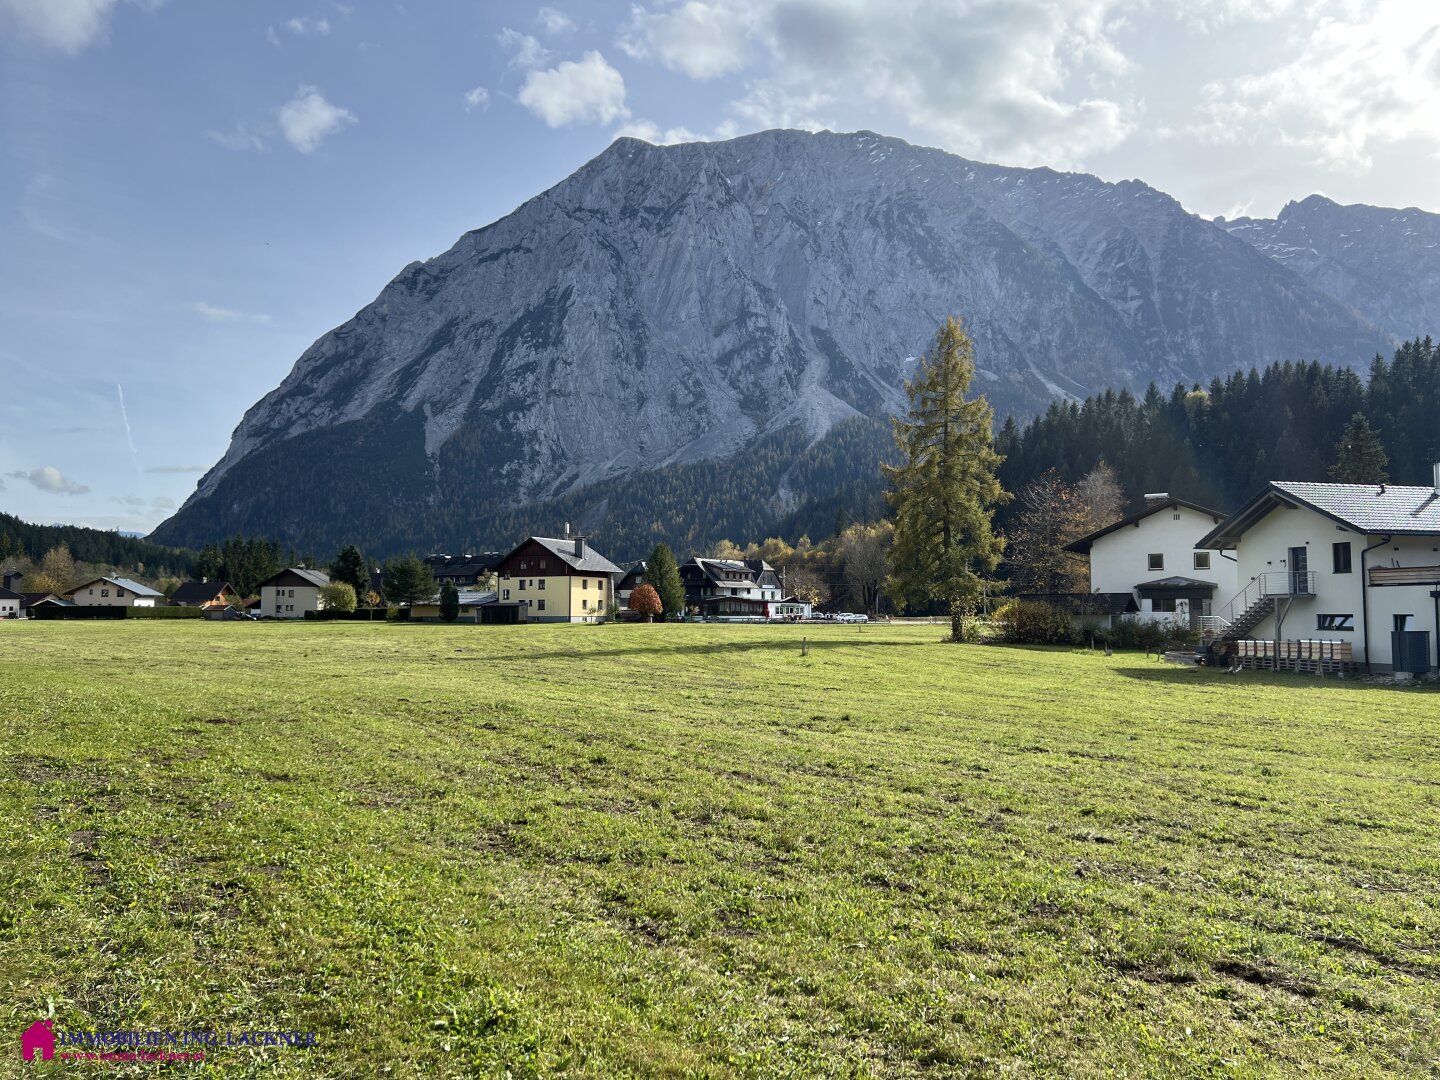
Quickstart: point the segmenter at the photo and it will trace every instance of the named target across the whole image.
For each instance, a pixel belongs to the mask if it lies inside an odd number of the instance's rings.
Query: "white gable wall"
[[[1217,608],[1238,592],[1236,564],[1219,552],[1208,551],[1209,569],[1196,569],[1194,544],[1215,527],[1217,521],[1209,515],[1180,506],[1164,509],[1114,531],[1092,542],[1090,554],[1091,591],[1133,594],[1138,584],[1170,576],[1184,576],[1216,584],[1214,603]],[[1153,553],[1162,554],[1164,563],[1163,570],[1149,570],[1148,556]]]
[[[1430,632],[1432,665],[1437,634],[1434,600],[1429,596],[1431,585],[1371,586],[1363,602],[1362,552],[1385,538],[1357,533],[1306,507],[1274,510],[1246,531],[1237,550],[1241,589],[1265,573],[1290,573],[1290,548],[1306,547],[1307,569],[1314,573],[1314,596],[1295,598],[1280,628],[1274,615],[1266,618],[1248,636],[1255,639],[1349,641],[1357,663],[1367,660],[1365,625],[1368,617],[1369,662],[1382,671],[1392,664],[1390,636],[1397,613],[1415,616],[1407,628]],[[1365,566],[1440,566],[1440,539],[1433,537],[1397,537],[1371,551],[1365,558]],[[1336,573],[1333,545],[1338,542],[1351,544],[1351,572]],[[1323,615],[1351,615],[1351,630],[1321,629]],[[1218,604],[1214,613],[1230,617]]]

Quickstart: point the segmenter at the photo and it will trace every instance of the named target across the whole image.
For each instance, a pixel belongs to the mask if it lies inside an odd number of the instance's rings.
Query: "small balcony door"
[[[1308,548],[1303,546],[1289,548],[1289,591],[1292,596],[1310,595],[1308,569]]]

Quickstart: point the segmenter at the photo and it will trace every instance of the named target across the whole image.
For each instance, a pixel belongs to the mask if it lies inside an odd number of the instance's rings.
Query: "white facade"
[[[95,606],[154,607],[158,598],[163,600],[162,594],[127,579],[113,579],[103,578],[81,585],[69,594],[74,603],[81,606]]]
[[[12,619],[19,618],[20,614],[20,600],[18,597],[14,598],[0,597],[0,619]]]
[[[1279,599],[1278,608],[1245,636],[1260,640],[1322,640],[1351,642],[1355,660],[1384,671],[1392,667],[1391,632],[1396,629],[1430,631],[1431,666],[1436,664],[1434,650],[1440,631],[1436,624],[1435,601],[1429,594],[1440,586],[1423,580],[1413,584],[1383,584],[1386,570],[1407,567],[1434,567],[1440,580],[1440,536],[1396,536],[1385,543],[1385,535],[1361,534],[1308,507],[1275,509],[1246,529],[1236,548],[1242,588],[1266,575],[1285,574],[1295,577],[1298,595]],[[1403,627],[1397,625],[1397,616],[1408,616]],[[1348,556],[1335,550],[1348,544]],[[1285,578],[1266,579],[1284,585]]]
[[[319,587],[311,585],[267,585],[262,586],[260,590],[261,607],[259,612],[262,617],[275,618],[303,619],[305,611],[319,611],[324,609],[324,603]]]
[[[1238,570],[1235,563],[1218,552],[1196,549],[1196,543],[1216,526],[1218,518],[1179,504],[1163,508],[1093,540],[1090,549],[1090,572],[1091,592],[1133,593],[1137,584],[1166,577],[1182,576],[1214,584],[1216,602],[1229,600],[1237,591]]]

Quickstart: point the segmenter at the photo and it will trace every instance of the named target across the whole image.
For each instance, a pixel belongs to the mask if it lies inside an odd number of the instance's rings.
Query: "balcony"
[[[1409,566],[1371,567],[1368,571],[1370,586],[1380,586],[1429,585],[1440,588],[1440,566]]]

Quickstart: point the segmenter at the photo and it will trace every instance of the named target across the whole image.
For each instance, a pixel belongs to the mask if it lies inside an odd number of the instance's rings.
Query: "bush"
[[[992,624],[998,632],[998,640],[1008,644],[1073,644],[1076,640],[1076,634],[1069,614],[1049,604],[1039,601],[1009,600],[996,609],[992,616]]]
[[[342,612],[352,612],[356,610],[357,604],[357,599],[354,587],[346,582],[334,582],[320,588],[320,595],[324,604],[324,610],[332,610]]]

